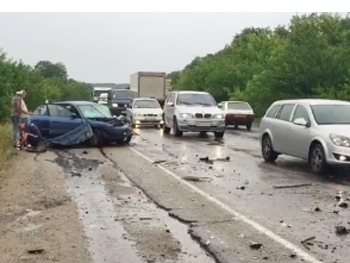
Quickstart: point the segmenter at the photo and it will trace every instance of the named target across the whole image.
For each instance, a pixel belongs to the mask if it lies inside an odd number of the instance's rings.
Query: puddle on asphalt
[[[94,263],[124,263],[128,262],[137,263],[145,262],[164,263],[168,262],[189,263],[211,263],[215,262],[190,236],[187,232],[187,226],[168,216],[167,212],[159,208],[152,202],[138,189],[132,186],[127,177],[122,173],[111,167],[108,169],[114,169],[113,178],[102,180],[99,175],[99,161],[84,159],[68,153],[60,153],[56,162],[62,166],[66,174],[66,185],[69,193],[75,200],[79,209],[80,218],[89,242],[89,247]],[[80,177],[71,175],[72,170],[81,173]]]

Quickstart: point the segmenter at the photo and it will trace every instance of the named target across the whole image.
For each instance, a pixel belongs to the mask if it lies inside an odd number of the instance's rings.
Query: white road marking
[[[323,263],[314,257],[303,250],[294,244],[281,237],[270,230],[266,228],[254,221],[248,218],[239,212],[231,208],[225,204],[201,190],[192,184],[188,182],[181,179],[181,177],[172,172],[166,168],[159,164],[154,164],[166,173],[171,176],[197,193],[201,195],[210,201],[214,203],[234,216],[238,218],[258,231],[286,248],[291,250],[295,252],[300,257],[305,261],[311,263]],[[130,147],[131,150],[152,164],[154,162],[148,157],[135,149]]]

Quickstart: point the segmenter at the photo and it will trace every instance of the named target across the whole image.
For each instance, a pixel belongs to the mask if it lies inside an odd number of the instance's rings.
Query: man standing
[[[32,113],[28,111],[24,101],[23,99],[27,93],[23,90],[17,92],[15,96],[13,97],[11,107],[11,116],[13,127],[13,137],[14,147],[18,147],[19,133],[18,124],[22,123],[22,122],[27,120],[21,118],[27,118],[28,121],[28,116]]]

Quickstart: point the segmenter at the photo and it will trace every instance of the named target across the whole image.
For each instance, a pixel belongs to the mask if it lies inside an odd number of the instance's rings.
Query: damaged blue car
[[[56,102],[39,106],[33,113],[30,119],[40,130],[44,138],[47,145],[57,145],[68,146],[82,144],[89,144],[93,146],[100,146],[113,143],[122,144],[127,144],[131,141],[133,133],[132,128],[126,119],[113,117],[107,106],[87,101],[64,101],[60,102]]]

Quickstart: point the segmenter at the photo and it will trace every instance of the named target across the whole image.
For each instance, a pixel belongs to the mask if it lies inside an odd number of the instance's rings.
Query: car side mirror
[[[169,107],[173,107],[174,105],[174,103],[172,102],[167,102],[167,106]]]
[[[296,119],[292,122],[296,125],[308,127],[310,127],[309,123],[303,118],[298,118]]]
[[[78,118],[78,115],[76,113],[72,113],[71,116],[71,118]]]
[[[221,110],[223,106],[222,104],[218,104],[218,106]]]

